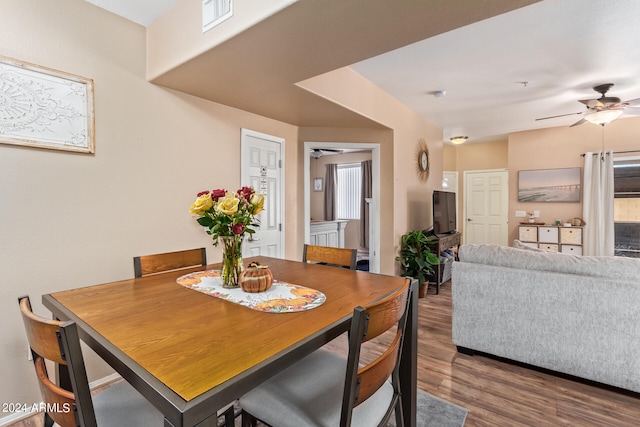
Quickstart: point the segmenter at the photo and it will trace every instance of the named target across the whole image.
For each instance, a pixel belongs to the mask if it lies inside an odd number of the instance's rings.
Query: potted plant
[[[419,297],[425,297],[428,284],[428,279],[435,274],[432,266],[439,265],[439,258],[437,254],[432,253],[429,245],[435,244],[438,240],[432,236],[426,236],[422,231],[416,230],[408,233],[402,236],[401,254],[395,259],[401,263],[403,277],[411,277],[419,281]]]

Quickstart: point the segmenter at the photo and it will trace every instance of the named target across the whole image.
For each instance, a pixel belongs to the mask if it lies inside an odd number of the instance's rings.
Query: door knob
[[[467,221],[470,222],[473,220],[471,218],[467,218]]]

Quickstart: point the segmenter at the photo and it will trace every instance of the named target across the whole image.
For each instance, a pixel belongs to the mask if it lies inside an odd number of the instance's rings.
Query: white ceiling
[[[147,26],[170,9],[174,5],[179,1],[177,0],[85,0],[109,11],[126,18],[143,26]]]
[[[626,100],[640,98],[640,31],[636,30],[640,19],[640,2],[632,0],[546,0],[414,44],[354,65],[355,70],[443,129],[446,141],[450,136],[467,135],[470,141],[535,128],[570,125],[581,119],[580,115],[535,122],[536,118],[586,111],[586,107],[576,100],[597,98],[601,95],[591,90],[594,85],[605,83],[616,84],[607,94]],[[429,94],[438,90],[446,90],[446,97],[436,98]],[[583,126],[595,126],[586,122]]]
[[[352,68],[442,129],[446,141],[450,136],[467,135],[472,143],[499,138],[509,133],[537,128],[570,125],[582,117],[577,115],[539,121],[535,118],[582,112],[587,108],[576,100],[600,97],[591,87],[604,83],[615,83],[608,95],[626,100],[640,98],[640,32],[636,29],[640,18],[640,0],[545,0],[538,3],[451,31],[355,64]],[[171,7],[178,0],[86,0],[146,26]],[[444,97],[436,98],[433,93],[440,90],[447,91]],[[596,126],[585,122],[582,126]]]

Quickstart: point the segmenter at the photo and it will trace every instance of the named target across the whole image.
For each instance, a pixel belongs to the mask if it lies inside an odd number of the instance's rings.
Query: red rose
[[[226,191],[223,189],[217,189],[212,191],[211,195],[214,202],[217,202],[218,200],[226,195]]]
[[[201,191],[203,192],[199,192],[197,195],[197,197],[199,197],[203,195],[211,193],[208,191]]]
[[[238,223],[232,225],[232,232],[236,235],[241,235],[244,230],[244,228],[242,224]]]
[[[238,195],[248,201],[250,200],[253,193],[253,189],[251,187],[247,187],[245,186],[243,187],[237,191]]]

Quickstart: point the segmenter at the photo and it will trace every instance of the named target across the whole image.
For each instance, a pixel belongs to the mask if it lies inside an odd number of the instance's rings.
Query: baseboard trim
[[[456,346],[458,352],[467,355],[472,356],[476,354],[476,351],[472,349],[460,346]]]
[[[108,385],[121,379],[123,378],[117,373],[113,373],[113,374],[107,376],[99,379],[89,384],[89,388],[93,391],[102,387]]]
[[[37,415],[41,413],[41,411],[30,411],[28,412],[17,412],[2,418],[0,418],[0,427],[8,427],[18,422],[31,417]],[[90,389],[93,391],[97,390],[101,388],[119,380],[122,378],[119,374],[115,373],[99,379],[89,384]],[[34,403],[34,405],[39,405],[39,403]]]
[[[6,417],[0,418],[0,427],[7,427],[13,424],[38,414],[38,412],[20,412],[18,413],[14,413]]]
[[[484,357],[513,365],[540,372],[557,377],[600,388],[601,389],[612,391],[636,398],[640,398],[640,392],[638,392],[620,387],[588,379],[542,367],[496,355],[489,353],[471,349],[464,347],[456,346],[459,353],[473,356]]]

